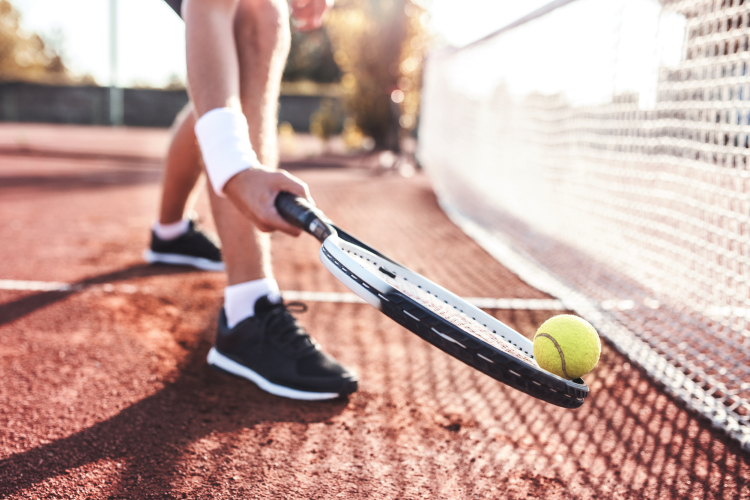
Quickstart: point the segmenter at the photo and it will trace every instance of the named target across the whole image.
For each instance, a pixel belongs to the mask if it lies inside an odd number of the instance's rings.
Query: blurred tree
[[[325,143],[334,135],[340,131],[341,118],[337,112],[331,99],[322,99],[319,109],[310,116],[310,132],[314,135],[322,139]]]
[[[172,73],[169,78],[169,80],[163,88],[167,90],[185,90],[187,86],[185,81],[182,76],[176,73]]]
[[[320,29],[312,32],[302,33],[292,30],[292,43],[283,76],[283,81],[297,81],[306,80],[321,83],[339,82],[342,73],[333,58],[333,53],[330,40],[325,30]]]
[[[347,111],[362,131],[373,138],[378,148],[398,150],[400,134],[409,132],[415,127],[419,104],[419,92],[421,84],[421,73],[426,36],[426,19],[424,0],[338,0],[326,25],[334,50],[334,59],[343,72],[342,83]]]
[[[20,15],[8,0],[0,0],[0,82],[23,81],[38,83],[59,84],[69,84],[77,82],[70,75],[61,58],[42,38],[35,34],[26,34],[20,27]]]

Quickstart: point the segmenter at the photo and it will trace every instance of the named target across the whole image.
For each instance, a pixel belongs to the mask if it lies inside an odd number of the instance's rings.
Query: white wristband
[[[244,170],[259,166],[260,164],[250,142],[247,120],[240,110],[229,108],[216,108],[206,113],[197,120],[195,127],[195,131],[202,153],[209,179],[214,190],[219,196],[225,197],[223,190],[226,183],[235,175]]]

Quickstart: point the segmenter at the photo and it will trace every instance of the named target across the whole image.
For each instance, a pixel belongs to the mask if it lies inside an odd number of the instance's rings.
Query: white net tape
[[[656,3],[648,0],[578,0],[466,49],[432,54],[426,64],[419,156],[449,214],[499,258],[534,285],[549,291],[588,318],[621,350],[695,410],[702,413],[750,450],[750,150],[750,1],[711,0]]]

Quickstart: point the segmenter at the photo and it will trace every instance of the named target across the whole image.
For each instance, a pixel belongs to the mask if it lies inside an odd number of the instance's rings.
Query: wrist
[[[228,181],[242,171],[260,166],[259,162],[250,142],[247,122],[245,117],[239,110],[232,108],[216,108],[206,113],[197,120],[195,127],[195,131],[201,150],[208,177],[215,192],[222,197],[226,197],[224,189]]]
[[[248,187],[258,183],[257,173],[266,170],[262,165],[258,165],[243,169],[227,180],[223,187],[223,197],[232,198],[233,193],[238,194],[246,192]]]

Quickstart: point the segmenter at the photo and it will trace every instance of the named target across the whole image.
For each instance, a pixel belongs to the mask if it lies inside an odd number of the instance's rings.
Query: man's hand
[[[333,6],[334,0],[291,0],[291,14],[294,27],[299,31],[304,32],[313,30],[322,27],[324,16],[329,9]]]
[[[288,223],[278,214],[274,204],[277,194],[281,191],[286,191],[306,199],[314,204],[310,195],[308,187],[305,183],[283,170],[278,171],[270,170],[263,166],[242,171],[230,179],[224,186],[224,192],[237,208],[255,224],[258,229],[265,232],[279,230],[296,237],[302,232]]]

